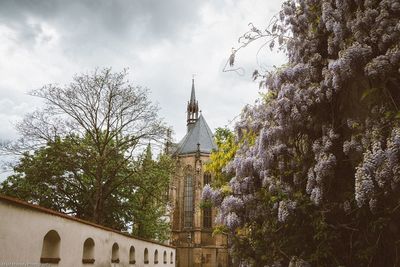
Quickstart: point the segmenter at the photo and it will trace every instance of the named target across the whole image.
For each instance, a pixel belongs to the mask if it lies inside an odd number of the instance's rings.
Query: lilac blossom
[[[226,217],[225,222],[226,220],[226,224],[229,229],[233,230],[240,226],[240,219],[236,213],[232,212],[230,212]]]
[[[281,222],[285,222],[291,213],[295,210],[296,206],[296,201],[284,200],[279,202],[278,213],[278,221]]]
[[[205,200],[211,200],[213,194],[213,190],[209,184],[206,184],[203,188],[202,195],[202,199]]]
[[[286,65],[273,71],[265,73],[263,80],[268,97],[244,108],[235,126],[236,135],[240,144],[234,158],[225,168],[236,175],[229,183],[233,196],[225,196],[219,206],[221,223],[229,224],[229,229],[252,222],[256,216],[270,220],[272,215],[277,222],[285,224],[298,207],[295,197],[296,193],[306,198],[317,209],[330,210],[332,206],[337,207],[347,214],[354,211],[352,205],[375,212],[389,199],[398,199],[400,184],[400,127],[399,122],[398,85],[400,81],[400,4],[394,0],[371,1],[367,0],[354,1],[336,0],[290,0],[283,3],[279,24],[274,26],[273,32],[281,37],[279,42],[285,42],[288,61]],[[246,133],[253,133],[255,137],[254,143],[245,139]],[[268,206],[263,194],[275,200]],[[342,192],[335,192],[337,184]],[[244,212],[249,206],[252,212]]]

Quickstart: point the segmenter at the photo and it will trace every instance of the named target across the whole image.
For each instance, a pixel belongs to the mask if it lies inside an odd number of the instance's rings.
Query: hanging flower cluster
[[[400,186],[400,2],[396,0],[289,0],[283,4],[278,21],[266,31],[265,36],[276,36],[288,55],[288,66],[260,75],[266,88],[266,97],[254,105],[245,107],[235,129],[238,140],[245,138],[247,132],[256,135],[255,141],[242,142],[233,160],[226,168],[235,174],[229,184],[234,194],[214,204],[220,209],[220,222],[231,228],[254,225],[254,210],[261,209],[257,203],[265,203],[265,195],[270,196],[272,200],[262,207],[266,220],[275,215],[277,223],[283,223],[296,214],[298,195],[306,196],[317,209],[328,210],[339,207],[345,213],[357,208],[366,208],[374,214],[378,208],[394,198],[399,200]],[[255,35],[262,35],[262,31],[253,28]],[[250,212],[236,212],[246,210]]]

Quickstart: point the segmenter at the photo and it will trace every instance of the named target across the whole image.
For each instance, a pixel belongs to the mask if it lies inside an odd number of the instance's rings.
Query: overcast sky
[[[240,111],[245,104],[254,102],[259,92],[257,83],[252,81],[251,76],[252,71],[257,68],[256,53],[261,44],[255,44],[242,51],[237,57],[237,65],[243,67],[246,71],[242,77],[234,73],[223,73],[222,69],[230,53],[232,47],[237,46],[237,38],[248,30],[248,22],[264,27],[271,17],[279,12],[282,0],[222,0],[206,1],[120,0],[57,1],[53,0],[0,0],[0,140],[14,139],[17,135],[12,125],[29,112],[40,106],[40,101],[28,95],[29,91],[50,83],[66,84],[70,81],[73,74],[92,71],[97,67],[112,67],[116,72],[128,67],[130,71],[130,79],[133,83],[147,87],[151,90],[151,99],[159,104],[161,109],[160,114],[168,125],[173,126],[175,142],[182,138],[186,130],[186,104],[190,94],[192,73],[195,73],[196,95],[202,112],[212,130],[217,127],[227,125]],[[264,49],[258,58],[263,66],[281,65],[285,60],[284,55]]]

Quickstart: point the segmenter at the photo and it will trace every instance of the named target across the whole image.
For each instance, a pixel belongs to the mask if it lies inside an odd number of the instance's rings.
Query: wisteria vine
[[[212,201],[219,210],[218,222],[226,225],[232,235],[257,222],[261,228],[263,215],[266,220],[274,216],[277,224],[285,224],[296,212],[300,199],[308,198],[316,208],[327,213],[338,207],[346,214],[358,209],[366,209],[373,214],[379,213],[379,207],[400,201],[400,33],[400,0],[290,0],[283,4],[278,20],[263,32],[252,25],[253,39],[258,36],[277,37],[285,46],[289,64],[274,71],[262,74],[255,72],[256,77],[263,80],[266,91],[265,97],[253,106],[246,106],[234,129],[238,140],[242,140],[246,133],[253,133],[256,137],[254,142],[242,142],[233,161],[226,166],[226,171],[235,174],[229,183],[231,194],[223,194],[220,189],[206,186],[203,193],[203,199]],[[272,200],[263,206],[267,194]]]

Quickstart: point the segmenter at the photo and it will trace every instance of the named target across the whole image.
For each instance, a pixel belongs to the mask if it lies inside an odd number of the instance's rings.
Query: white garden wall
[[[176,252],[174,247],[131,237],[122,233],[59,213],[4,196],[0,196],[0,266],[8,266],[5,264],[23,263],[27,266],[47,266],[67,267],[92,266],[106,267],[165,266],[175,266],[175,258]],[[145,262],[145,252],[147,248],[148,258]],[[158,253],[158,261],[154,257]]]

